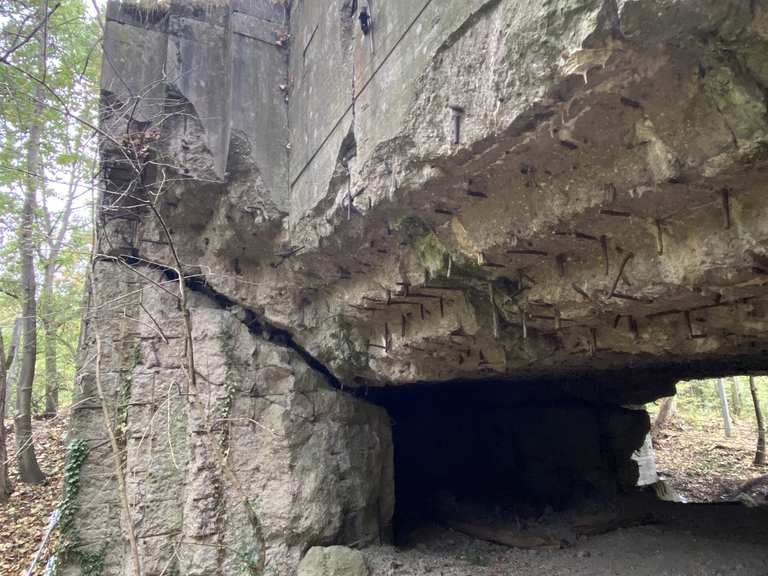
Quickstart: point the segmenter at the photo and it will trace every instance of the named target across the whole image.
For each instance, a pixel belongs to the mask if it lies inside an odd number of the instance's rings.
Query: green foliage
[[[258,574],[259,559],[259,555],[258,550],[249,550],[251,551],[242,552],[238,554],[239,559],[246,574]]]
[[[96,135],[80,120],[96,125],[98,117],[98,76],[101,64],[100,29],[87,0],[60,0],[46,27],[46,64],[43,70],[37,57],[43,34],[39,32],[9,57],[7,64],[0,64],[0,218],[0,325],[6,338],[10,338],[15,318],[20,315],[21,301],[18,231],[24,189],[35,187],[38,207],[33,237],[35,242],[40,324],[56,330],[58,382],[66,385],[74,380],[75,352],[79,335],[80,308],[91,235],[91,207],[97,151]],[[39,0],[8,0],[0,3],[0,53],[4,53],[37,29]],[[34,123],[42,124],[39,171],[31,174],[27,169],[27,149],[30,126]],[[38,367],[34,388],[35,408],[40,411],[44,406],[44,330],[38,331]],[[44,80],[42,115],[36,114],[35,103],[39,101],[40,80]],[[51,270],[52,288],[47,299],[43,289],[47,269]],[[68,386],[60,390],[60,403],[65,404],[70,400]],[[72,206],[66,219],[67,206]]]
[[[275,573],[272,566],[267,566],[262,570],[260,570],[261,555],[260,554],[260,546],[258,542],[249,540],[245,540],[234,550],[238,563],[236,567],[237,573],[242,576],[269,576]]]
[[[359,335],[354,333],[352,324],[342,317],[339,317],[335,330],[328,335],[333,341],[333,348],[336,352],[335,357],[331,358],[330,362],[333,367],[339,366],[350,367],[354,369],[365,369],[369,366],[370,358],[369,351],[365,348],[359,349],[355,342],[360,341]]]
[[[84,440],[78,439],[71,442],[69,446],[63,474],[63,495],[60,510],[61,515],[59,525],[62,536],[67,537],[72,535],[74,531],[74,518],[80,506],[79,496],[81,468],[89,452],[89,444]]]
[[[81,546],[80,538],[75,525],[75,518],[80,508],[79,492],[82,466],[89,453],[89,444],[84,440],[78,439],[71,442],[68,449],[63,475],[63,494],[61,503],[59,507],[60,515],[59,528],[60,538],[55,552],[58,558],[57,567],[62,563],[73,562],[79,563],[81,576],[99,576],[103,574],[106,549],[106,544],[96,551],[86,551]]]
[[[701,424],[707,421],[716,421],[721,418],[721,408],[716,386],[717,380],[716,378],[682,381],[678,383],[676,396],[677,408],[676,418],[684,419],[696,424]],[[752,400],[749,388],[749,381],[747,376],[736,376],[724,378],[729,404],[731,399],[731,387],[733,378],[736,378],[740,386],[743,409],[739,418],[754,422],[755,416]],[[762,407],[765,414],[768,406],[768,376],[756,376],[755,378]],[[655,415],[658,411],[660,400],[648,406],[649,412]]]
[[[80,562],[81,576],[100,576],[104,573],[105,551],[103,548],[95,552],[89,552],[81,551],[78,553]]]

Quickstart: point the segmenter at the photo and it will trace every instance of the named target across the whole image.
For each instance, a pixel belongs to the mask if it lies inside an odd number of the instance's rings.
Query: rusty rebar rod
[[[619,269],[619,272],[616,277],[614,281],[611,289],[609,294],[609,298],[614,297],[619,283],[623,275],[625,268],[627,264],[634,256],[633,252],[629,252],[623,259]]]

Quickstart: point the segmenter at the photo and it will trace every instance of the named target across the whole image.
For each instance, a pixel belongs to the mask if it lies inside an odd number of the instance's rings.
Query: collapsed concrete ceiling
[[[212,55],[199,48],[218,29],[180,8],[153,26],[180,30],[174,66],[184,80],[164,82],[189,108],[183,124],[166,117],[156,149],[169,163],[161,205],[180,245],[184,262],[200,268],[209,287],[257,313],[263,322],[283,330],[342,381],[354,385],[496,377],[513,379],[625,368],[674,370],[681,374],[765,368],[766,284],[768,277],[767,160],[768,15],[759,2],[565,2],[522,10],[511,2],[475,1],[458,6],[427,3],[422,10],[404,7],[397,20],[382,7],[372,37],[362,35],[341,1],[320,9],[298,2],[287,21],[282,6],[265,16],[236,11],[231,24],[235,62],[252,56],[254,31],[234,17],[271,26],[270,54],[291,47],[288,59],[273,58],[250,78],[239,68],[206,70],[207,78],[196,78],[192,68]],[[150,218],[142,224],[140,252],[159,262],[168,256],[151,240],[160,235]],[[219,75],[230,85],[228,94],[205,89]],[[258,106],[277,94],[264,114]]]

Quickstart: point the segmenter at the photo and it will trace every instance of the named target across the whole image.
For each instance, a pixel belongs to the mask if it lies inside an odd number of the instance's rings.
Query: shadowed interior
[[[392,420],[394,449],[396,505],[394,522],[396,541],[422,520],[439,520],[456,505],[474,505],[506,515],[533,516],[548,507],[558,510],[591,496],[611,496],[634,487],[639,480],[639,466],[633,455],[643,446],[649,427],[649,418],[644,409],[637,409],[575,396],[569,382],[535,381],[516,386],[497,382],[455,382],[449,386],[419,385],[380,389],[372,393],[374,401],[387,409]]]

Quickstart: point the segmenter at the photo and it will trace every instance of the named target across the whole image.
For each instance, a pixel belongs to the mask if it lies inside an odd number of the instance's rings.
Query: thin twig
[[[14,45],[6,51],[0,59],[0,62],[8,63],[8,58],[14,53],[29,42],[43,26],[46,26],[48,21],[54,12],[62,5],[58,2],[45,16],[22,41]]]
[[[176,271],[178,280],[180,305],[184,322],[186,344],[187,362],[186,368],[190,400],[193,407],[200,411],[201,421],[208,420],[201,417],[204,412],[201,406],[201,401],[198,393],[194,354],[193,335],[190,312],[187,299],[187,290],[182,272],[183,267],[170,231],[163,218],[153,203],[149,203],[150,208],[157,219],[168,242],[171,252],[176,263]],[[266,557],[265,542],[259,518],[242,485],[238,476],[228,464],[226,458],[218,444],[212,437],[213,421],[208,426],[207,438],[219,466],[229,478],[235,490],[240,497],[250,523],[254,531],[259,550],[255,573],[263,574],[266,564]]]

